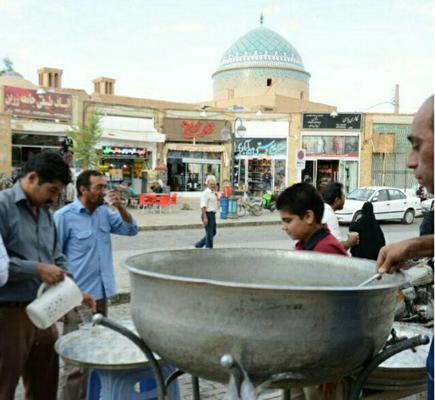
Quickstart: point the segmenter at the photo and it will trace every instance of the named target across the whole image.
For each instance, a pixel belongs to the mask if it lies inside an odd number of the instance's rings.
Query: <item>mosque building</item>
[[[213,76],[213,99],[192,104],[116,95],[114,78],[102,77],[93,80],[94,90],[89,94],[80,89],[69,89],[62,86],[62,69],[44,67],[38,70],[38,84],[33,83],[9,68],[0,78],[0,171],[9,176],[17,173],[31,154],[41,151],[59,151],[72,126],[86,122],[91,112],[96,110],[101,116],[102,136],[97,146],[101,159],[99,168],[108,174],[113,183],[123,181],[131,184],[136,191],[145,192],[156,179],[161,179],[170,189],[191,196],[196,196],[203,190],[206,176],[213,173],[221,184],[233,176],[235,188],[258,197],[268,190],[281,191],[288,185],[307,179],[320,188],[332,180],[343,182],[348,192],[358,186],[388,181],[410,184],[409,176],[389,178],[385,173],[387,166],[395,164],[396,141],[400,144],[413,116],[384,115],[353,113],[337,113],[336,106],[310,101],[310,73],[306,70],[301,55],[287,39],[265,26],[261,16],[260,25],[236,40],[223,55]],[[230,130],[233,141],[221,134],[225,127]],[[370,168],[361,168],[362,162]],[[382,145],[388,138],[388,146]]]

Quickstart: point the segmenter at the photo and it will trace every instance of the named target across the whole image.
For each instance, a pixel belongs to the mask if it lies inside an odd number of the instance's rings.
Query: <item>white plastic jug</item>
[[[51,285],[44,283],[39,287],[36,299],[26,307],[26,311],[31,321],[40,329],[45,329],[49,327],[75,307],[80,305],[83,299],[81,291],[71,278],[65,276],[65,279],[57,284]]]

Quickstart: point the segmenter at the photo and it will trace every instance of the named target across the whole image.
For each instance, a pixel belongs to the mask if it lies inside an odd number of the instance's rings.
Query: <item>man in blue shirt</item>
[[[67,205],[55,213],[54,217],[57,228],[60,247],[67,259],[67,268],[80,288],[93,295],[97,300],[97,311],[107,316],[107,299],[116,293],[110,233],[132,236],[138,234],[138,227],[131,215],[122,205],[120,199],[116,193],[107,189],[107,179],[105,175],[97,171],[91,170],[85,170],[77,178],[76,186],[78,197],[73,203]],[[86,373],[82,370],[67,365],[65,369],[66,382],[62,389],[63,400],[68,400],[84,398],[86,390]],[[75,330],[81,321],[75,313],[69,313],[64,323],[64,334]],[[105,204],[105,198],[109,203],[111,207]],[[116,211],[112,210],[112,206]]]

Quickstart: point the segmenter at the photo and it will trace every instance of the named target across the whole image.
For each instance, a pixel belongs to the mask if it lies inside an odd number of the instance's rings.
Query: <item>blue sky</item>
[[[0,0],[0,58],[9,57],[14,63],[15,69],[33,82],[37,82],[37,69],[44,66],[64,69],[63,86],[83,89],[92,92],[92,79],[103,75],[117,79],[115,92],[120,95],[191,102],[212,99],[212,74],[216,69],[225,50],[242,35],[259,25],[259,15],[263,11],[265,18],[265,26],[281,34],[294,45],[302,57],[306,69],[311,73],[310,90],[311,100],[339,106],[339,111],[363,111],[377,103],[392,100],[395,82],[400,84],[401,112],[414,112],[426,97],[433,93],[433,0],[289,0],[283,1],[246,0]],[[388,103],[370,110],[377,111],[392,111],[393,107]]]

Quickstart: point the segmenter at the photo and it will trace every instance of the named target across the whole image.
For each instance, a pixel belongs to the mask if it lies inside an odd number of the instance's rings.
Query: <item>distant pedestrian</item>
[[[359,235],[359,243],[350,249],[352,256],[366,259],[377,260],[380,249],[385,245],[385,238],[383,232],[376,219],[373,210],[373,206],[371,202],[365,202],[362,208],[362,217],[355,222],[352,222],[349,227],[349,232],[357,232]]]
[[[216,189],[216,179],[212,177],[207,177],[207,187],[201,194],[200,200],[201,214],[201,218],[203,225],[205,228],[205,236],[199,241],[195,245],[196,248],[203,248],[204,246],[207,248],[213,248],[213,239],[216,234],[217,230],[216,219],[216,213],[218,210],[218,195]]]
[[[346,250],[358,244],[358,235],[348,235],[347,238],[343,237],[340,231],[338,219],[335,213],[335,211],[344,209],[343,208],[345,200],[344,188],[342,183],[338,182],[329,182],[323,190],[322,196],[325,202],[325,207],[322,222],[327,225],[331,233],[342,243]]]
[[[65,191],[65,205],[72,203],[75,199],[77,195],[75,187],[75,185],[71,182],[66,186]]]

